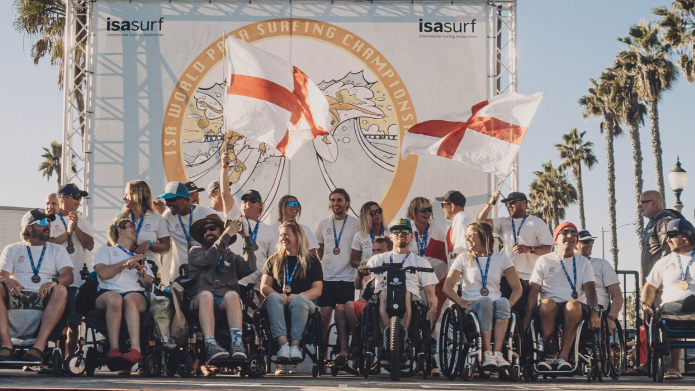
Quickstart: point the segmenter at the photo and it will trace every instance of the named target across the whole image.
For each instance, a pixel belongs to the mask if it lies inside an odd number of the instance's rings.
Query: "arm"
[[[139,264],[140,261],[144,261],[145,257],[141,254],[136,254],[134,257],[124,260],[112,265],[109,265],[101,263],[94,266],[94,269],[100,279],[105,280],[112,278],[117,275],[126,268],[133,268],[135,264]]]
[[[319,248],[316,250],[318,258],[321,261],[323,257],[324,253],[324,245],[323,243],[319,243]]]
[[[68,287],[74,282],[73,268],[71,267],[64,267],[59,270],[58,284]]]
[[[300,294],[305,296],[310,300],[314,300],[321,296],[322,292],[323,281],[314,281],[312,284],[310,289]]]
[[[146,266],[140,265],[142,264],[137,263],[136,268],[138,272],[139,276],[139,280],[142,286],[147,289],[151,287],[153,280],[152,278],[147,272]]]
[[[62,267],[59,271],[58,283],[51,279],[40,286],[38,291],[39,297],[42,299],[49,296],[53,288],[58,285],[61,284],[67,288],[72,283],[73,279],[72,267]]]
[[[428,285],[422,288],[425,293],[429,307],[427,315],[428,321],[429,319],[432,327],[435,324],[437,319],[437,310],[438,300],[435,293],[435,285]]]
[[[458,270],[453,268],[449,270],[449,271],[442,289],[442,291],[448,299],[463,308],[467,308],[468,303],[459,296],[458,295],[455,290],[456,283],[458,282],[461,276],[461,272]]]
[[[362,251],[353,249],[351,251],[351,265],[354,269],[355,268],[359,267],[361,263],[361,257]]]
[[[495,191],[497,192],[493,193],[490,199],[486,205],[481,211],[477,217],[477,221],[487,222],[490,226],[494,228],[493,221],[490,219],[488,219],[488,215],[494,204],[496,203],[500,196],[500,191]]]
[[[64,233],[59,236],[49,238],[48,242],[58,244],[62,244],[66,239],[67,241],[67,233],[64,232]]]
[[[227,253],[227,248],[231,243],[233,238],[236,234],[240,225],[233,221],[223,232],[221,236],[206,251],[203,247],[195,246],[189,251],[189,255],[188,264],[203,268],[216,263],[219,257]],[[255,265],[255,254],[253,254],[253,259]]]
[[[526,331],[530,325],[531,318],[533,311],[537,305],[538,300],[538,296],[541,290],[541,286],[535,283],[531,283],[527,301],[526,310],[523,321],[522,325],[524,331]]]
[[[94,240],[92,236],[84,232],[80,227],[78,223],[79,216],[74,212],[70,212],[68,216],[70,220],[70,224],[68,228],[69,233],[73,232],[76,234],[76,238],[79,240],[82,245],[82,247],[89,251],[92,251],[94,247]]]
[[[508,267],[504,272],[507,281],[512,289],[512,293],[509,299],[510,305],[512,307],[518,302],[522,295],[523,289],[515,267]]]
[[[237,263],[240,267],[237,271],[237,277],[240,279],[252,274],[257,271],[257,258],[254,249],[254,245],[249,234],[247,232],[246,227],[242,224],[240,224],[242,229],[240,234],[242,237],[244,242],[243,247],[244,258],[244,262]]]
[[[159,238],[157,242],[153,242],[153,243],[149,248],[156,253],[161,254],[165,254],[169,252],[171,247],[171,241],[170,237],[162,237],[164,238]]]
[[[263,274],[261,277],[261,282],[260,291],[263,296],[267,298],[270,295],[274,293],[278,293],[280,292],[276,292],[273,288],[274,283],[274,279],[272,275],[268,274]]]
[[[658,287],[653,286],[648,282],[646,282],[642,290],[641,295],[642,309],[645,317],[650,317],[653,315],[653,311],[651,307],[653,305]]]
[[[586,295],[587,303],[590,307],[598,307],[598,298],[596,290],[596,286],[594,281],[589,281],[584,283],[583,287]],[[598,329],[600,326],[600,320],[599,316],[598,311],[590,310],[590,325],[592,329]]]
[[[222,164],[220,172],[220,178],[219,180],[221,193],[223,202],[223,206],[225,214],[229,214],[233,207],[235,203],[230,190],[229,183],[229,179],[228,166],[231,160],[229,154],[226,149],[221,155],[222,159]]]
[[[13,278],[10,272],[3,270],[0,273],[0,282],[4,284],[6,289],[8,293],[14,296],[19,296],[24,289],[23,285]]]
[[[623,307],[624,301],[621,289],[619,284],[613,284],[605,288],[608,290],[611,300],[610,310],[608,313],[608,321],[609,331],[612,335],[615,328],[614,321]]]

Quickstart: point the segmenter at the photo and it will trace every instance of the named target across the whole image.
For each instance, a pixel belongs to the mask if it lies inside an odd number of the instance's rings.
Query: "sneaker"
[[[290,347],[288,343],[283,345],[279,348],[277,355],[277,362],[282,364],[289,363],[290,359]]]
[[[231,350],[232,354],[231,358],[235,360],[245,360],[247,359],[247,355],[245,351],[245,348],[242,341],[234,341],[231,345]]]
[[[120,358],[124,355],[117,349],[112,349],[107,353],[106,357],[110,359]]]
[[[556,361],[557,370],[560,371],[568,371],[572,370],[572,365],[563,358],[559,357]]]
[[[492,371],[497,369],[497,362],[495,357],[491,351],[485,351],[483,355],[483,359],[482,366],[483,370],[488,371]]]
[[[223,348],[215,341],[205,342],[206,356],[206,362],[208,363],[214,360],[223,360],[229,358],[229,353]]]
[[[287,373],[291,375],[295,375],[300,374],[300,372],[298,368],[298,364],[292,364],[289,368],[288,372]]]
[[[506,369],[510,366],[510,363],[505,359],[503,354],[501,353],[503,352],[494,352],[494,357],[497,363],[497,370],[502,371]]]
[[[550,371],[552,371],[556,360],[553,358],[545,358],[547,359],[536,364],[539,370]]]
[[[130,350],[130,351],[122,355],[122,358],[134,364],[136,364],[142,361],[143,357],[140,351],[133,349]]]
[[[292,346],[290,349],[290,361],[294,363],[297,363],[303,361],[303,357],[302,352],[299,346]]]
[[[284,375],[288,373],[285,365],[278,365],[274,373],[276,375]]]

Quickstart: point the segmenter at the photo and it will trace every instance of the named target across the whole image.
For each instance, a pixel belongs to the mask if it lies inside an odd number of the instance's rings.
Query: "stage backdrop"
[[[125,182],[139,178],[149,182],[155,195],[161,193],[166,182],[193,180],[201,188],[218,178],[220,162],[219,147],[225,135],[222,111],[225,87],[223,34],[232,35],[281,57],[301,69],[321,88],[330,104],[331,136],[306,144],[290,162],[274,149],[233,135],[234,168],[231,179],[236,200],[247,189],[259,190],[267,204],[263,221],[274,222],[277,218],[276,202],[286,193],[296,195],[304,207],[300,221],[311,226],[327,215],[328,192],[342,186],[351,194],[353,214],[367,201],[375,200],[383,206],[387,221],[405,214],[409,200],[414,196],[437,197],[454,188],[463,192],[468,199],[467,213],[474,215],[487,200],[490,175],[439,157],[400,159],[399,147],[403,133],[413,125],[449,112],[459,111],[487,98],[488,49],[486,40],[488,6],[486,2],[392,2],[358,3],[345,1],[275,2],[221,1],[95,1],[92,23],[93,68],[91,139],[90,215],[100,237],[121,206]],[[438,222],[445,224],[441,210],[433,199]],[[338,157],[333,163],[323,158],[337,151]],[[203,204],[209,205],[206,192],[202,194]]]

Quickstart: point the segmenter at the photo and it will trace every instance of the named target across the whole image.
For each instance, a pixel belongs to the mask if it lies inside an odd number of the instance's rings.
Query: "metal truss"
[[[92,1],[88,0],[66,0],[64,70],[64,100],[61,179],[61,183],[74,183],[81,188],[90,191],[89,184],[90,167],[89,163],[90,127],[91,73],[89,69],[91,45],[90,17]],[[83,213],[86,217],[88,210],[88,203],[84,202]]]

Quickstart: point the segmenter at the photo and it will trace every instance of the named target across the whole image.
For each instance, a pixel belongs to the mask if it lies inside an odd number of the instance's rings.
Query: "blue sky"
[[[592,171],[584,171],[584,184],[588,227],[595,236],[608,227],[605,151],[604,137],[598,132],[598,122],[592,119],[583,121],[577,100],[590,87],[589,78],[599,76],[601,71],[611,64],[617,52],[625,46],[615,38],[626,35],[630,25],[652,18],[651,10],[655,5],[671,3],[639,0],[585,0],[579,1],[535,0],[520,0],[518,10],[518,91],[527,94],[545,90],[545,98],[532,124],[521,150],[521,190],[526,191],[535,171],[547,160],[560,161],[553,145],[561,141],[561,134],[569,132],[573,126],[587,131],[587,138],[594,143],[599,162]],[[4,138],[0,148],[4,170],[3,177],[8,188],[0,197],[0,205],[29,207],[43,205],[44,195],[55,190],[55,181],[41,178],[37,171],[42,147],[61,139],[63,95],[57,87],[57,70],[44,61],[36,67],[32,64],[28,39],[15,31],[12,25],[14,13],[11,1],[0,4],[0,36],[6,37],[0,48],[0,68],[4,76],[0,81],[0,115],[3,119],[2,131]],[[673,90],[665,94],[660,107],[664,167],[666,176],[679,154],[684,169],[695,172],[695,158],[690,152],[695,138],[692,133],[695,116],[692,102],[695,95],[695,86],[681,78]],[[633,223],[635,211],[631,151],[629,138],[624,136],[616,141],[617,199],[618,225]],[[618,231],[620,269],[635,269],[639,266],[638,242],[632,226],[625,226]],[[644,189],[655,188],[654,172],[649,127],[642,126]],[[694,178],[682,195],[685,217],[693,218]],[[568,210],[568,220],[578,222],[577,208]],[[667,204],[672,205],[674,197],[667,184]],[[595,247],[595,255],[601,255],[600,237]],[[608,247],[610,239],[606,233],[606,256],[610,258]]]

